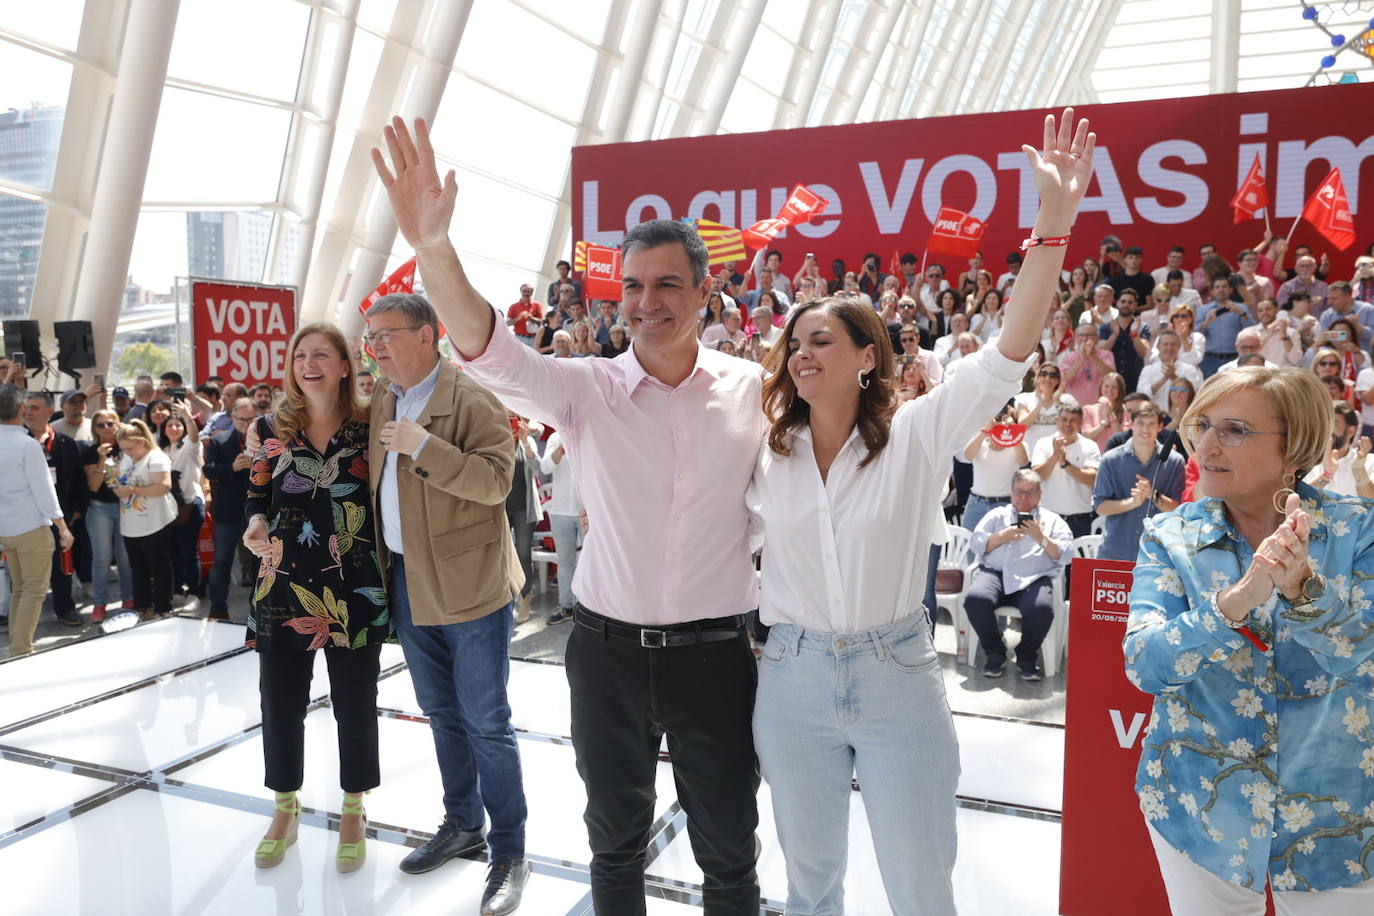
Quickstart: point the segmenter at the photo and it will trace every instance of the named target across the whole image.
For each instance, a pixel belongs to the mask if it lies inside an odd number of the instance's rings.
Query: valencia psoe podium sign
[[[194,377],[200,379],[217,376],[251,385],[261,382],[276,386],[283,386],[287,368],[287,348],[297,327],[296,288],[227,282],[190,278],[195,369]]]

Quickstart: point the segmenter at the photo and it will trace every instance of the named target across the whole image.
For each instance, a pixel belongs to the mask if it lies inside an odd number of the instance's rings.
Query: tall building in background
[[[46,214],[46,204],[0,194],[0,318],[28,317]],[[60,138],[64,108],[59,106],[36,106],[23,110],[11,109],[0,114],[0,175],[7,180],[45,190],[50,189]]]
[[[251,282],[262,282],[272,226],[272,214],[259,212],[191,212],[187,217],[188,268],[190,276]]]

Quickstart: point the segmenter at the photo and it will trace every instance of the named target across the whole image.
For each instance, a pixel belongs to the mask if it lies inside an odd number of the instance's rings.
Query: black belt
[[[1216,358],[1226,357],[1232,359],[1237,358],[1237,351],[1232,351],[1227,352],[1223,351],[1220,352],[1216,351],[1205,351],[1205,356]]]
[[[631,640],[643,647],[652,649],[671,648],[732,639],[742,635],[746,626],[745,617],[741,615],[696,621],[659,627],[644,627],[615,620],[596,613],[577,602],[574,608],[574,620],[576,624],[592,630],[601,635]]]
[[[1010,502],[1010,497],[988,497],[975,493],[970,494],[976,496],[986,502],[992,504],[1006,504]]]

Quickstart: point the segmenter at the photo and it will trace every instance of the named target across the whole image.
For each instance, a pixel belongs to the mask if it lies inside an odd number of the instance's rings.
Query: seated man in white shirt
[[[1202,386],[1203,380],[1200,369],[1178,358],[1181,348],[1181,338],[1175,330],[1167,328],[1156,333],[1156,350],[1159,359],[1146,365],[1139,376],[1137,390],[1147,395],[1161,410],[1168,411],[1169,386],[1177,379],[1187,379],[1194,387],[1195,391]]]
[[[1231,360],[1218,367],[1218,372],[1223,372],[1245,365],[1260,365],[1259,360],[1263,360],[1262,365],[1267,368],[1280,368],[1275,364],[1264,358],[1260,353],[1263,343],[1263,338],[1261,330],[1253,325],[1243,329],[1237,334],[1235,344],[1237,355],[1236,359]],[[1258,356],[1258,360],[1250,358]]]
[[[943,366],[947,366],[961,355],[957,342],[960,336],[969,331],[969,320],[966,314],[957,312],[949,318],[949,333],[936,339],[932,351]]]
[[[947,381],[951,379],[960,367],[962,358],[980,349],[981,343],[977,336],[968,331],[958,335],[956,344],[955,357],[946,363],[943,369],[943,380]]]
[[[1042,484],[1039,473],[1022,468],[1013,475],[1010,504],[998,506],[987,513],[978,524],[970,543],[970,552],[978,564],[965,595],[965,611],[987,658],[982,674],[988,677],[1000,677],[1005,671],[1008,650],[996,621],[995,609],[1004,604],[1017,605],[1022,617],[1022,637],[1015,650],[1021,680],[1037,681],[1042,678],[1037,666],[1039,650],[1053,622],[1052,583],[1072,557],[1072,534],[1061,516],[1041,506]]]
[[[1354,409],[1342,401],[1333,402],[1332,448],[1320,466],[1313,468],[1304,479],[1310,485],[1343,496],[1357,496],[1367,499],[1374,499],[1374,484],[1371,480],[1371,473],[1374,469],[1374,459],[1369,456],[1371,443],[1369,438],[1361,437],[1359,418]]]
[[[1119,314],[1115,306],[1116,294],[1112,286],[1104,282],[1097,285],[1093,291],[1093,302],[1092,306],[1084,310],[1080,317],[1079,324],[1095,324],[1099,326],[1115,321]]]
[[[737,350],[745,345],[747,339],[742,329],[742,316],[740,310],[736,308],[727,308],[722,311],[722,319],[720,323],[711,325],[702,333],[701,342],[704,346],[715,349],[722,340],[730,340],[734,343]]]
[[[1165,283],[1170,293],[1170,311],[1180,305],[1190,305],[1195,311],[1201,307],[1201,298],[1196,290],[1185,285],[1185,275],[1182,270],[1170,270]]]
[[[1056,422],[1057,434],[1040,440],[1036,445],[1030,458],[1031,467],[1042,479],[1041,505],[1064,519],[1074,538],[1090,535],[1094,514],[1092,510],[1092,495],[1101,454],[1097,443],[1080,434],[1083,420],[1083,408],[1076,404],[1066,404],[1060,407]]]
[[[779,339],[783,332],[783,328],[774,326],[772,321],[773,315],[772,311],[766,304],[752,309],[751,316],[752,325],[750,329],[751,334],[758,333],[761,342],[770,347]]]
[[[1186,255],[1186,250],[1181,246],[1173,246],[1168,252],[1165,265],[1155,269],[1150,273],[1156,284],[1166,284],[1169,274],[1174,271],[1178,271],[1181,276],[1183,261]]]

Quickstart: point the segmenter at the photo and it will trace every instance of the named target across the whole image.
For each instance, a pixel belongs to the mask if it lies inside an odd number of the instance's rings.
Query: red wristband
[[[1033,235],[1023,240],[1019,249],[1025,251],[1032,247],[1040,246],[1061,247],[1066,246],[1071,236],[1067,235],[1058,237],[1039,237]]]

